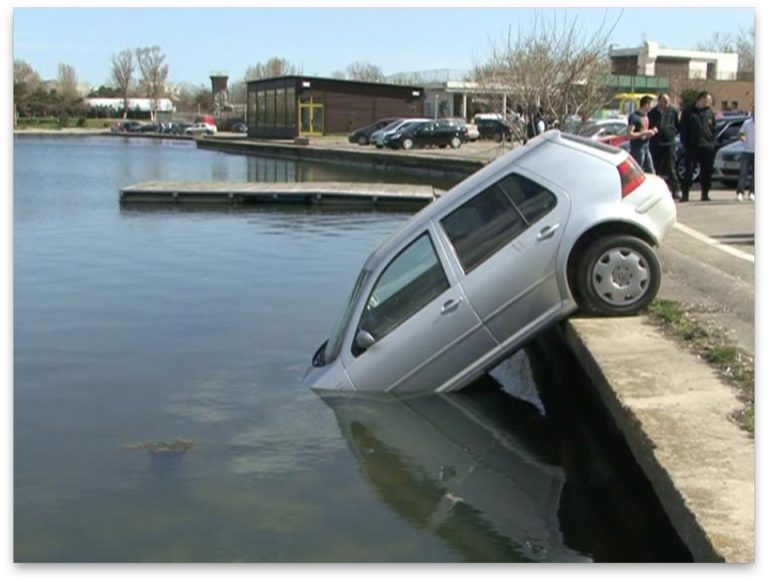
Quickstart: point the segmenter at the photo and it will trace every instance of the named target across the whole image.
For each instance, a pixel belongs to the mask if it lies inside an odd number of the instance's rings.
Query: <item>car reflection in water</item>
[[[548,455],[522,434],[542,434],[541,426],[530,427],[544,420],[534,407],[511,398],[488,380],[485,385],[456,393],[405,398],[389,394],[356,394],[322,391],[317,393],[334,412],[343,435],[377,497],[413,525],[442,539],[464,560],[474,562],[583,562],[591,559],[565,546],[559,524],[558,511],[566,474],[561,467],[545,460]]]

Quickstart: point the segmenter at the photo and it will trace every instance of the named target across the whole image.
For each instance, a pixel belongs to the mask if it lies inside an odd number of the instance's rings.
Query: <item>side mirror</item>
[[[355,344],[360,350],[365,351],[375,344],[375,340],[371,333],[364,330],[360,330],[355,337]]]

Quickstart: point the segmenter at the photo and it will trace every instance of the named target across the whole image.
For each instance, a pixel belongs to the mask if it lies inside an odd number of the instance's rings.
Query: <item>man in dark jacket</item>
[[[679,188],[675,166],[676,162],[676,147],[675,138],[678,132],[679,118],[678,110],[669,104],[670,99],[668,94],[661,94],[658,98],[657,106],[650,110],[648,114],[649,128],[656,129],[657,133],[650,138],[650,150],[656,172],[660,176],[665,180],[674,200],[680,200]]]
[[[709,195],[715,152],[714,140],[715,136],[715,116],[711,109],[712,97],[708,91],[703,91],[698,94],[696,103],[686,108],[683,112],[680,124],[680,133],[681,141],[685,149],[686,170],[682,186],[681,202],[687,202],[689,198],[689,191],[691,186],[694,169],[697,163],[700,165],[701,201],[710,201]]]

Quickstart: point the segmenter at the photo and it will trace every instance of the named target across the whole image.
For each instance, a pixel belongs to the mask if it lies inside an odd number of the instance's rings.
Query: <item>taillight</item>
[[[620,175],[622,188],[622,198],[626,197],[644,182],[646,178],[645,174],[632,157],[628,156],[625,160],[618,165],[618,170]]]

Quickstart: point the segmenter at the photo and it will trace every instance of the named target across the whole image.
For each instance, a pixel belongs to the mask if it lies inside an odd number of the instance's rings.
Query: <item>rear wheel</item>
[[[369,142],[367,137],[363,135],[362,135],[358,137],[357,143],[362,146],[368,145]]]
[[[498,132],[493,135],[493,138],[496,143],[500,143],[503,141],[504,137],[502,133]]]
[[[633,315],[647,307],[657,294],[661,278],[661,271],[659,262],[655,252],[649,245],[640,239],[629,235],[610,235],[592,242],[585,250],[578,263],[577,284],[583,310],[594,314],[614,316],[619,315]]]
[[[453,137],[450,141],[450,144],[451,148],[456,149],[460,147],[461,145],[461,139],[457,137]]]

